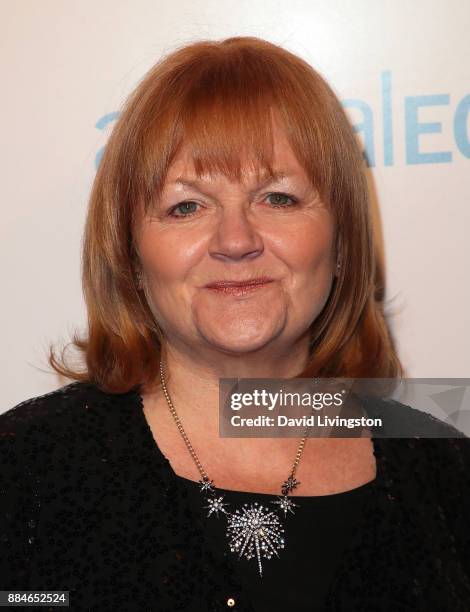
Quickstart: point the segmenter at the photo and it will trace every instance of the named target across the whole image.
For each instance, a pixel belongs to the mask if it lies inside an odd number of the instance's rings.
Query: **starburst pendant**
[[[209,505],[203,507],[209,509],[208,515],[206,516],[210,517],[212,513],[216,513],[218,519],[219,515],[219,511],[223,513],[228,514],[224,507],[230,504],[223,502],[224,496],[214,496],[207,499]]]
[[[291,476],[283,483],[282,490],[283,495],[286,495],[291,491],[296,488],[300,485],[300,482],[296,480],[293,476]]]
[[[279,510],[282,510],[284,512],[284,516],[287,516],[287,513],[290,512],[293,514],[295,513],[293,509],[295,507],[299,507],[297,503],[296,505],[291,499],[286,496],[288,495],[281,496],[279,496],[277,501],[272,501],[271,503],[280,505],[279,506]]]
[[[200,492],[205,493],[213,493],[215,492],[213,484],[213,480],[210,480],[210,479],[206,477],[202,479],[198,481],[198,482],[200,486]]]
[[[256,555],[260,576],[262,576],[262,558],[271,559],[273,555],[279,556],[277,551],[285,547],[284,529],[277,515],[256,502],[253,504],[244,504],[241,510],[237,510],[228,516],[227,535],[231,552],[237,552],[240,559],[243,555],[248,560]]]

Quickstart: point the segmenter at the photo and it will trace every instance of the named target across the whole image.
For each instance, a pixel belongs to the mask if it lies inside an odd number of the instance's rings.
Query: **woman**
[[[74,344],[83,354],[85,367],[78,371],[50,352],[50,362],[56,371],[76,381],[55,391],[26,401],[2,415],[2,590],[68,590],[73,610],[278,610],[291,603],[298,610],[470,610],[468,439],[438,420],[432,425],[439,439],[314,438],[219,438],[219,378],[400,378],[402,370],[383,315],[382,269],[375,253],[363,159],[340,103],[326,82],[304,61],[280,47],[256,38],[237,37],[218,42],[202,41],[178,49],[153,67],[129,98],[108,142],[93,186],[86,225],[83,256],[83,283],[89,322],[87,338],[74,337]],[[273,502],[283,504],[285,521],[270,515],[271,540],[256,527],[239,527],[247,512]],[[372,413],[391,407],[397,421],[426,422],[431,418],[397,402],[363,397],[364,408]],[[242,540],[250,529],[250,543]]]

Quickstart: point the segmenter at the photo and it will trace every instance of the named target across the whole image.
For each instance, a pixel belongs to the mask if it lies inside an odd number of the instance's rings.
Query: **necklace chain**
[[[174,419],[180,433],[197,468],[201,476],[203,481],[209,481],[209,478],[202,465],[184,429],[180,419],[175,409],[168,392],[166,385],[162,361],[160,361],[160,375],[163,391],[171,413]],[[311,428],[308,425],[305,430],[305,434],[299,444],[291,472],[287,482],[295,483],[295,474],[301,458],[305,445],[309,428]],[[282,489],[282,493],[285,495],[290,491],[288,486],[287,490],[284,482]]]

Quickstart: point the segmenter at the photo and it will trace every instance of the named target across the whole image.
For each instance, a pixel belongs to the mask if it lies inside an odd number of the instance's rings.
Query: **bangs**
[[[192,98],[181,119],[181,138],[176,153],[184,144],[193,163],[196,176],[223,174],[232,181],[240,181],[246,171],[254,171],[259,176],[261,171],[273,175],[274,140],[273,135],[272,99],[267,95],[250,98],[246,97],[237,99],[228,92],[222,92],[217,99],[208,92],[202,92],[206,98],[197,101]]]

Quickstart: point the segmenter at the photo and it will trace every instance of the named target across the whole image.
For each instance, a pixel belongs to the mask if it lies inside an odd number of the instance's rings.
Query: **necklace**
[[[269,502],[278,506],[277,510],[283,517],[269,508],[255,502],[250,504],[245,504],[234,512],[230,512],[224,507],[231,505],[223,501],[225,497],[217,491],[212,480],[208,476],[204,470],[192,446],[177,414],[169,395],[165,381],[162,361],[160,361],[160,375],[163,391],[171,413],[189,452],[201,476],[198,483],[208,505],[204,506],[208,511],[207,517],[213,515],[220,519],[219,512],[227,518],[226,534],[231,552],[238,553],[239,558],[245,557],[248,561],[256,556],[260,577],[262,577],[262,558],[271,559],[274,555],[279,557],[278,551],[285,547],[284,527],[281,519],[286,518],[289,513],[294,514],[294,507],[300,507],[287,497],[291,491],[299,486],[300,482],[296,480],[295,475],[305,444],[310,426],[306,427],[305,434],[299,445],[292,469],[288,478],[281,486],[281,494],[277,500]]]

